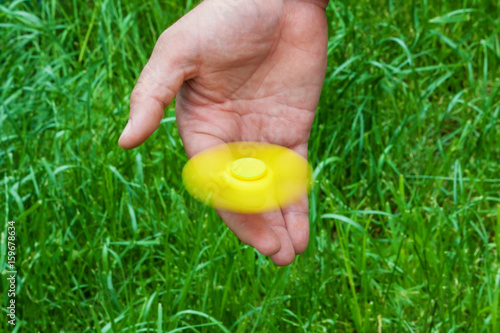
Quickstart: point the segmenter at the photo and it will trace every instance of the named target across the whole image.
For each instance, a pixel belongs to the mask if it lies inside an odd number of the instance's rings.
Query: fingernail
[[[127,135],[130,132],[131,128],[131,119],[129,119],[126,126],[123,131],[120,137],[120,139]]]

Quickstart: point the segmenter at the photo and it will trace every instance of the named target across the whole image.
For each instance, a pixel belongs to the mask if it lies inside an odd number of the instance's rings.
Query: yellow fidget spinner
[[[219,209],[243,213],[260,213],[280,209],[296,202],[308,193],[311,187],[312,170],[306,159],[290,149],[276,145],[258,142],[233,142],[208,149],[192,157],[185,166],[182,173],[183,181],[188,192],[195,198],[205,204]]]

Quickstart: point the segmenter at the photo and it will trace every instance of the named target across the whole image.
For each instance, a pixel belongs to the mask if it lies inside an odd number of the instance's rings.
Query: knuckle
[[[143,88],[142,90],[143,83],[139,80],[134,88],[131,93],[130,98],[130,104],[132,104],[138,102],[141,98],[143,93],[142,92]]]

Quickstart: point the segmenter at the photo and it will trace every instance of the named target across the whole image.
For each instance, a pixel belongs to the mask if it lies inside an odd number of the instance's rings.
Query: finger
[[[294,204],[289,206],[282,209],[282,212],[287,230],[292,243],[295,254],[299,254],[303,253],[306,249],[309,241],[309,229],[308,206],[308,197],[304,196],[300,201]]]
[[[290,264],[294,261],[295,257],[295,253],[292,242],[290,238],[289,234],[285,226],[279,225],[281,226],[273,226],[271,227],[278,237],[280,241],[281,247],[279,252],[275,254],[270,256],[271,260],[278,266],[286,266]],[[283,219],[283,217],[280,218]]]
[[[271,260],[278,266],[284,266],[288,265],[294,261],[295,255],[292,243],[288,235],[281,212],[277,211],[260,214],[242,214],[224,211],[218,211],[219,215],[226,223],[236,236],[245,243],[257,249],[261,254],[270,256]]]
[[[141,144],[157,129],[164,114],[164,110],[172,101],[184,81],[194,76],[195,72],[195,59],[196,50],[191,38],[177,29],[172,27],[161,35],[148,62],[144,68],[131,95],[129,120],[119,140],[119,145],[125,149],[135,148]]]
[[[279,238],[270,226],[269,227],[263,218],[262,214],[241,214],[227,211],[217,210],[217,212],[232,232],[243,242],[253,247],[262,254],[267,256],[275,254],[280,251],[281,247]]]
[[[271,260],[278,266],[285,266],[290,264],[294,261],[295,257],[295,253],[293,247],[293,245],[288,232],[286,228],[284,218],[280,210],[261,214],[265,222],[274,232],[278,237],[280,244],[280,249],[277,253],[270,256]]]
[[[309,220],[308,213],[309,215],[308,198],[306,194],[301,200],[287,207],[282,208],[282,213],[284,217],[286,227],[293,245],[294,250],[296,254],[301,254],[306,250],[309,240]],[[307,159],[308,147],[307,140],[305,143],[298,145],[292,149],[306,159]]]

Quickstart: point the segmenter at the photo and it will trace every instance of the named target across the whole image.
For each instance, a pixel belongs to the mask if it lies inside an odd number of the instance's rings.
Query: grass
[[[500,2],[496,0],[427,1],[331,1],[327,11],[330,32],[327,75],[311,136],[309,158],[318,177],[310,198],[311,237],[308,249],[289,267],[279,268],[234,237],[211,209],[205,209],[187,195],[179,176],[186,159],[170,106],[164,123],[148,142],[132,152],[119,149],[116,142],[128,116],[128,96],[160,33],[196,4],[191,1],[55,1],[4,1],[0,6],[0,157],[1,221],[15,220],[17,229],[18,317],[16,332],[332,332],[500,332]],[[0,330],[7,331],[7,279],[3,273]],[[2,242],[0,265],[3,270],[6,258]],[[7,229],[3,222],[2,238]]]

